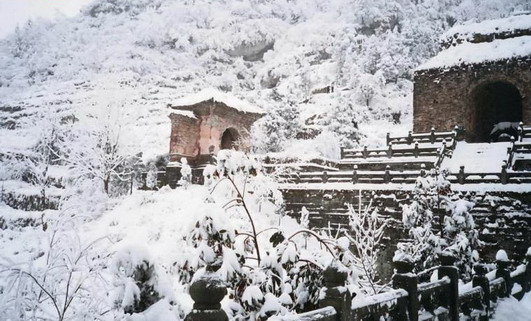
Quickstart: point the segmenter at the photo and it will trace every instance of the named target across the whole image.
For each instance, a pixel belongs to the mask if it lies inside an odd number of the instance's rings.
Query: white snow
[[[464,43],[444,50],[430,60],[416,68],[416,71],[429,70],[427,69],[439,68],[443,69],[461,65],[477,64],[515,58],[531,56],[531,36],[522,36],[520,37],[495,40],[491,42],[483,43]]]
[[[508,256],[505,250],[498,250],[498,252],[496,254],[496,261],[508,262],[509,260]]]
[[[262,114],[264,113],[262,109],[256,106],[242,100],[230,93],[226,93],[216,89],[208,88],[192,94],[186,95],[173,101],[171,104],[172,107],[196,105],[198,103],[213,99],[214,101],[223,103],[228,106],[237,110],[248,113],[255,113]]]
[[[502,299],[498,304],[495,312],[493,317],[493,321],[528,321],[531,314],[531,292],[524,295],[521,301],[519,301],[513,297]]]
[[[531,15],[527,14],[522,15],[512,16],[506,18],[487,20],[476,23],[471,22],[453,27],[444,33],[441,37],[441,39],[446,39],[452,37],[457,34],[465,39],[466,39],[474,34],[480,34],[484,35],[505,32],[509,32],[514,30],[531,29]]]
[[[441,168],[447,168],[452,173],[458,173],[461,165],[465,166],[465,173],[469,172],[480,173],[500,173],[505,160],[507,160],[507,148],[511,146],[511,142],[485,143],[479,143],[471,144],[464,142],[458,142],[451,158],[445,158],[442,163]]]

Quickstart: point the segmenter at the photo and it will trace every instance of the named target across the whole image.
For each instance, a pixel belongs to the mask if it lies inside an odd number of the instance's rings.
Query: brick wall
[[[183,156],[195,157],[199,151],[199,131],[201,120],[197,118],[193,118],[178,114],[174,113],[170,114],[171,124],[170,153],[171,158],[172,161],[179,160]]]
[[[524,123],[531,123],[531,56],[524,59],[479,65],[461,66],[445,70],[436,69],[417,71],[414,77],[414,132],[425,132],[434,127],[438,130],[451,130],[456,125],[463,125],[468,132],[467,139],[475,139],[473,130],[477,121],[482,121],[476,110],[474,99],[474,91],[482,85],[494,82],[506,82],[515,86],[519,91],[522,98],[522,116]]]

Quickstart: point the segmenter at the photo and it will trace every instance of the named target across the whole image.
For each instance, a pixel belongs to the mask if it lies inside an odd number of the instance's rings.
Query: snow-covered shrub
[[[446,241],[445,250],[450,252],[458,259],[456,263],[460,270],[461,276],[466,280],[471,279],[473,264],[478,262],[479,256],[477,250],[481,247],[482,243],[479,239],[479,232],[475,226],[474,220],[470,211],[475,204],[464,199],[460,199],[451,203],[450,214],[444,217],[444,237]]]
[[[418,178],[412,194],[412,203],[403,205],[402,218],[402,222],[408,231],[411,238],[411,242],[398,244],[395,257],[414,262],[417,270],[422,270],[431,267],[436,264],[437,256],[440,252],[443,245],[441,237],[434,232],[433,228],[434,210],[445,211],[449,203],[450,184],[446,177],[446,172],[433,169],[429,174]]]
[[[158,301],[167,291],[163,288],[161,291],[161,285],[165,283],[160,280],[160,272],[153,261],[149,253],[148,249],[140,245],[130,245],[119,250],[115,253],[111,265],[111,269],[114,275],[114,303],[116,308],[120,309],[129,314],[143,312]]]
[[[181,177],[179,181],[178,180],[178,185],[182,186],[186,189],[191,183],[192,179],[192,170],[186,158],[181,158],[181,170],[180,168]]]
[[[64,216],[44,221],[41,233],[45,241],[39,251],[38,255],[27,260],[16,262],[0,256],[0,273],[2,282],[0,286],[0,320],[44,320],[48,321],[57,320],[84,320],[109,312],[110,306],[101,294],[106,292],[106,284],[102,277],[108,253],[95,251],[95,245],[105,241],[98,239],[89,243],[83,243],[78,235],[73,229],[75,225],[74,219]]]
[[[260,164],[242,153],[234,151],[220,151],[217,156],[217,165],[212,165],[208,175],[213,181],[211,185],[212,198],[203,216],[199,218],[186,234],[185,241],[193,247],[177,265],[181,281],[187,284],[197,273],[201,274],[207,265],[216,268],[217,272],[228,285],[231,301],[229,305],[230,313],[235,320],[261,320],[274,315],[279,315],[316,308],[320,291],[323,285],[322,270],[334,257],[347,266],[350,272],[350,282],[353,287],[357,287],[356,278],[357,272],[347,245],[341,245],[335,240],[306,229],[297,224],[289,229],[278,222],[283,220],[276,215],[282,203],[281,196],[276,188],[275,183],[262,173]],[[239,226],[233,226],[225,216],[244,218],[249,223]],[[216,202],[221,199],[221,208]]]
[[[473,264],[478,260],[477,250],[481,245],[479,238],[479,232],[475,227],[474,221],[470,211],[475,203],[463,199],[453,200],[449,182],[446,178],[447,172],[443,170],[433,169],[427,176],[418,178],[413,194],[412,203],[404,205],[402,219],[405,228],[409,230],[411,242],[398,244],[395,259],[405,260],[415,263],[417,270],[425,269],[435,265],[439,254],[443,252],[452,253],[458,260],[456,264],[460,269],[462,277],[467,281],[471,276]],[[436,231],[433,225],[434,215],[437,210],[442,229]]]
[[[253,138],[255,139],[254,146],[258,151],[265,152],[280,152],[288,141],[295,138],[300,129],[300,111],[298,107],[292,103],[286,102],[282,102],[278,105],[274,105],[272,109],[261,119],[256,123]]]
[[[355,263],[359,270],[363,272],[359,282],[364,282],[365,287],[372,290],[372,294],[377,294],[379,290],[377,271],[378,255],[381,249],[381,242],[386,224],[378,215],[377,210],[372,207],[372,199],[367,206],[362,206],[361,190],[358,201],[358,209],[349,204],[348,209],[350,232],[349,238],[352,242],[355,249],[356,256],[354,257]]]

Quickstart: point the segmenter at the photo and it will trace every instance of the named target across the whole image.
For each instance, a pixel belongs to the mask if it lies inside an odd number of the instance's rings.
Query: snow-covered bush
[[[178,185],[182,186],[186,189],[191,183],[192,179],[192,170],[186,158],[181,158],[181,170],[180,168],[181,177],[179,181],[178,180]]]
[[[111,265],[111,269],[114,275],[114,283],[113,300],[116,308],[121,310],[129,314],[142,312],[160,300],[162,296],[167,295],[169,291],[164,288],[164,284],[169,280],[161,280],[162,277],[160,269],[156,265],[149,253],[148,249],[140,245],[131,245],[117,251],[114,255]],[[172,299],[171,295],[168,299]]]
[[[360,277],[360,282],[368,289],[372,290],[372,294],[377,294],[381,287],[378,283],[377,267],[378,261],[378,255],[381,250],[381,242],[386,224],[378,215],[377,210],[372,207],[372,199],[367,206],[362,206],[361,190],[358,201],[358,208],[356,209],[349,203],[348,208],[349,222],[350,230],[349,237],[355,250],[356,255],[354,259],[355,264],[362,273]]]
[[[178,264],[181,282],[188,283],[196,273],[201,273],[207,265],[217,268],[217,272],[228,285],[231,300],[229,305],[230,313],[235,320],[261,320],[274,315],[281,315],[295,311],[302,311],[316,307],[322,285],[322,270],[334,259],[340,260],[350,271],[349,283],[357,289],[357,271],[347,245],[310,230],[303,228],[299,225],[285,226],[281,225],[282,218],[273,213],[280,211],[281,197],[273,181],[263,174],[259,163],[240,152],[223,150],[217,156],[217,165],[212,167],[206,174],[211,180],[211,195],[209,210],[191,226],[184,240],[193,247]],[[229,215],[241,216],[249,223],[233,227],[230,222],[223,217]],[[223,206],[216,205],[217,200],[221,199]]]
[[[450,203],[450,214],[444,217],[444,226],[445,250],[453,254],[457,259],[457,266],[459,267],[462,278],[466,280],[471,280],[473,264],[478,262],[479,258],[478,249],[483,245],[479,238],[479,232],[475,226],[474,220],[470,211],[475,203],[463,199],[459,199]]]
[[[444,212],[448,206],[450,189],[450,184],[446,177],[446,172],[436,169],[432,169],[429,174],[417,179],[415,188],[412,194],[412,203],[403,205],[402,222],[411,237],[411,242],[398,244],[395,259],[407,260],[415,263],[417,271],[431,267],[436,264],[437,256],[440,252],[443,245],[440,235],[435,232],[433,227],[434,211],[438,210]]]
[[[447,172],[443,170],[434,169],[424,177],[419,177],[412,195],[413,199],[411,203],[404,205],[402,218],[404,226],[409,232],[412,242],[398,243],[395,259],[409,261],[415,264],[417,271],[432,267],[436,264],[438,255],[443,252],[450,253],[458,259],[456,263],[461,272],[461,277],[466,280],[470,279],[473,265],[479,259],[477,250],[481,245],[479,238],[479,232],[475,227],[474,221],[470,211],[475,203],[463,199],[453,200],[449,182],[446,178]],[[439,223],[443,226],[437,231],[434,227],[435,211],[439,216]]]
[[[95,248],[96,243],[105,242],[101,238],[87,244],[81,241],[78,234],[72,230],[74,221],[65,215],[57,219],[46,221],[42,226],[45,242],[36,257],[20,262],[15,262],[0,256],[0,274],[5,282],[0,283],[0,320],[81,320],[104,314],[110,307],[101,293],[106,291],[106,286],[102,276],[108,254],[104,252],[97,252]]]

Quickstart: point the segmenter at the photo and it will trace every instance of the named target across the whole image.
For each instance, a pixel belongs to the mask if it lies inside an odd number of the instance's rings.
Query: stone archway
[[[220,149],[238,149],[238,141],[240,138],[240,136],[237,130],[233,128],[227,128],[223,133],[221,138]]]
[[[480,85],[473,90],[472,95],[473,114],[469,128],[469,135],[471,142],[484,142],[508,140],[512,136],[516,137],[518,124],[522,119],[522,97],[518,89],[513,85],[507,82],[497,81]]]

